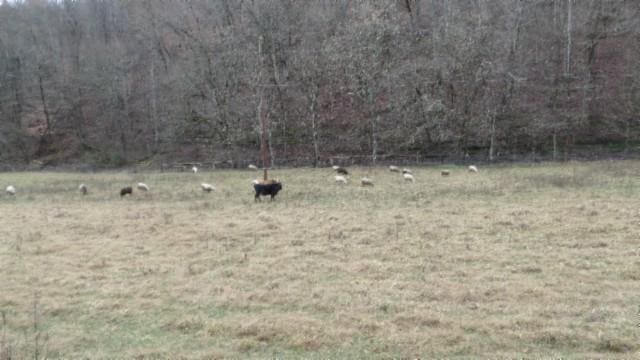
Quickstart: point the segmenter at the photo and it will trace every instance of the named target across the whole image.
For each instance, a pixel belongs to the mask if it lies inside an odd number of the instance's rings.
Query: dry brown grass
[[[441,178],[439,168],[415,169],[416,184],[406,184],[399,174],[380,169],[350,169],[354,179],[367,172],[375,181],[375,188],[334,185],[332,169],[273,171],[285,186],[275,202],[254,203],[250,184],[254,171],[220,171],[194,174],[124,173],[93,174],[29,173],[0,174],[0,185],[15,184],[17,197],[0,196],[0,359],[39,357],[215,358],[246,357],[310,358],[487,357],[635,357],[640,350],[638,316],[640,301],[640,163],[628,161],[482,168],[478,175],[453,167],[451,177]],[[118,190],[141,180],[149,184],[152,192],[120,200]],[[201,181],[213,183],[218,190],[208,195],[198,189]],[[83,197],[75,190],[81,181],[89,186],[89,195]]]

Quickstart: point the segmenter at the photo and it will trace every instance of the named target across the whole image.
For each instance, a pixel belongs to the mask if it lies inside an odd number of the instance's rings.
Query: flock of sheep
[[[214,186],[208,183],[201,183],[201,190],[205,192],[209,193],[215,190]],[[151,190],[148,185],[142,182],[138,182],[136,186],[137,189],[142,192],[147,192]],[[133,187],[125,187],[120,190],[120,196],[122,197],[126,195],[133,195]],[[79,185],[79,189],[83,195],[87,195],[87,187],[83,184]]]
[[[201,183],[201,188],[203,192],[209,193],[215,190],[214,186],[208,183]],[[133,194],[133,187],[128,186],[121,189],[120,192],[120,196],[122,197]],[[137,189],[142,192],[150,192],[150,187],[146,184],[142,182],[138,182],[136,185]],[[89,191],[88,190],[88,186],[83,183],[78,186],[78,191],[83,195],[87,195]],[[12,185],[6,186],[6,193],[11,196],[16,196],[16,188]],[[198,172],[198,168],[194,165],[191,170],[194,174]]]
[[[215,190],[215,188],[213,185],[206,183],[201,183],[201,187],[202,191],[209,193]],[[125,187],[120,190],[120,196],[131,195],[133,194],[133,187]],[[144,183],[140,182],[135,186],[139,191],[146,192],[150,191],[149,186]],[[16,188],[12,185],[8,185],[5,191],[8,195],[12,196],[16,196]],[[83,195],[88,195],[88,187],[83,183],[78,186],[78,191]]]
[[[260,199],[260,196],[271,196],[272,200],[282,188],[282,184],[276,180],[272,180],[265,182],[257,180],[252,181],[255,192],[255,197],[256,201]],[[395,173],[401,173],[405,182],[415,183],[415,178],[410,169],[406,168],[401,169],[397,166],[391,165],[388,170]],[[338,184],[347,184],[349,173],[345,167],[338,166],[331,167],[336,171],[335,182]],[[374,186],[374,180],[367,175],[360,180],[362,186]],[[214,185],[207,183],[201,183],[200,186],[203,192],[209,193],[215,190]],[[120,196],[133,195],[133,187],[125,187],[120,190]],[[150,188],[147,184],[140,182],[136,185],[137,190],[143,192],[149,192]],[[16,196],[16,188],[12,185],[6,186],[6,193],[11,196]],[[77,190],[83,195],[88,195],[88,187],[84,184],[80,184]],[[478,168],[471,164],[468,168],[469,172],[478,173]],[[447,170],[441,170],[441,176],[449,176],[450,172]],[[191,169],[193,173],[198,173],[198,168],[194,165]],[[249,165],[248,168],[254,170],[258,170],[258,167],[254,165]]]
[[[348,184],[348,177],[349,173],[347,169],[343,167],[334,165],[332,168],[336,171],[337,174],[334,179],[337,184]],[[411,170],[407,168],[400,169],[398,166],[390,165],[389,167],[389,171],[397,173],[402,173],[405,182],[415,182],[415,178]],[[361,186],[373,186],[374,184],[373,180],[367,175],[361,178]],[[471,165],[467,168],[469,172],[478,173],[478,169],[475,165]],[[442,176],[449,176],[451,171],[447,170],[442,170],[441,173]]]

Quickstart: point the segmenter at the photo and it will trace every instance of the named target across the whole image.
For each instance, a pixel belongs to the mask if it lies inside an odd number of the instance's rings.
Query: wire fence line
[[[339,166],[420,166],[490,164],[527,163],[548,162],[608,160],[640,160],[640,148],[631,151],[611,152],[586,151],[574,151],[570,154],[562,154],[554,159],[553,155],[549,153],[509,154],[497,154],[491,162],[485,154],[470,154],[448,153],[427,155],[423,154],[377,154],[375,161],[371,155],[353,154],[345,154],[322,157],[316,160],[313,156],[287,157],[274,157],[271,168],[303,168]],[[90,172],[116,170],[126,170],[134,172],[154,171],[167,172],[191,172],[194,166],[200,171],[211,171],[217,169],[247,169],[250,164],[262,169],[262,163],[256,155],[246,158],[236,157],[231,159],[191,160],[151,160],[118,166],[80,162],[65,164],[47,164],[37,161],[33,161],[28,164],[16,164],[0,163],[0,172],[31,171]]]
[[[387,166],[391,165],[404,166],[434,166],[448,164],[456,165],[487,164],[524,163],[578,161],[640,159],[640,152],[628,153],[595,154],[587,153],[576,153],[555,158],[550,154],[516,154],[498,155],[491,161],[485,156],[444,154],[432,155],[415,154],[393,155],[378,155],[374,161],[372,155],[339,155],[321,158],[316,160],[312,157],[284,157],[274,159],[270,168],[295,168],[328,167],[335,165],[344,166]],[[162,165],[160,171],[190,171],[194,165],[203,170],[226,169],[246,169],[252,164],[262,169],[262,162],[252,159],[193,162],[178,162]]]

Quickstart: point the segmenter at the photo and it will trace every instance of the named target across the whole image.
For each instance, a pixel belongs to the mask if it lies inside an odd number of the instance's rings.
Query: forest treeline
[[[353,156],[373,161],[405,156],[463,158],[494,160],[530,157],[564,158],[583,148],[594,146],[612,151],[638,151],[640,133],[640,1],[561,0],[302,0],[208,0],[180,1],[158,0],[3,1],[0,6],[0,160],[5,163],[61,163],[75,161],[112,165],[157,160],[259,161],[261,119],[267,123],[268,148],[276,164],[295,159],[323,163],[333,156]]]

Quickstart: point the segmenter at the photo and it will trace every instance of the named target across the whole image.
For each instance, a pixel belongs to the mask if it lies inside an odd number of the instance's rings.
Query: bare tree
[[[219,0],[182,2],[168,1],[53,1],[0,2],[0,159],[17,162],[38,158],[45,161],[83,161],[121,164],[139,160],[186,159],[257,160],[261,131],[265,131],[271,157],[309,158],[316,167],[324,158],[342,154],[364,155],[373,162],[392,156],[478,157],[490,160],[528,156],[572,157],[574,151],[594,146],[632,150],[637,134],[634,102],[637,85],[639,6],[629,1],[470,1],[402,0],[388,2],[263,0],[243,1]],[[267,119],[272,125],[262,130],[255,118]]]

